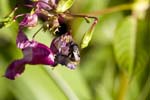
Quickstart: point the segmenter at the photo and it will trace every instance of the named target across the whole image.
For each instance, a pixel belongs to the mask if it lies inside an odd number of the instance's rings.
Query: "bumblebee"
[[[69,34],[67,33],[60,36],[61,37],[56,37],[52,42],[51,47],[50,47],[52,51],[55,55],[55,61],[56,65],[59,64],[64,65],[71,69],[75,69],[78,64],[79,64],[80,60],[80,51],[78,46],[73,40],[72,36]]]

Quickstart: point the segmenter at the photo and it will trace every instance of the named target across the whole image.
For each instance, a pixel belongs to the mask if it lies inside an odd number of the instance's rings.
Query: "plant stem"
[[[88,13],[84,14],[82,15],[86,15],[97,16],[107,14],[120,11],[127,10],[131,10],[133,5],[134,4],[122,4],[124,5],[120,5],[108,8],[102,10],[94,11],[90,13],[86,14]]]
[[[45,66],[43,67],[44,69],[56,84],[58,87],[67,98],[67,100],[79,100],[79,99],[73,91],[69,86],[61,77],[56,71],[54,73],[49,67]]]
[[[127,73],[124,71],[122,71],[120,77],[120,84],[118,94],[117,100],[125,100],[126,90],[127,92],[129,80]]]

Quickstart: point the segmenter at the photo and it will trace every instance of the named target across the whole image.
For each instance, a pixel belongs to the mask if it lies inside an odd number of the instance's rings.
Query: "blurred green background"
[[[27,65],[24,73],[13,81],[7,79],[3,77],[0,77],[0,100],[150,100],[150,51],[150,11],[149,0],[75,0],[70,12],[78,14],[79,13],[96,16],[100,19],[96,27],[91,41],[88,47],[82,50],[81,51],[81,62],[77,69],[73,70],[68,69],[65,67],[60,65],[53,69],[49,66],[37,65]],[[17,22],[7,28],[0,29],[0,76],[5,75],[4,74],[7,67],[13,59],[18,59],[22,57],[22,54],[20,50],[16,48],[16,44],[15,44],[17,32]],[[77,43],[80,44],[83,35],[87,31],[91,24],[86,23],[86,21],[80,18],[72,20],[73,35]],[[24,0],[0,0],[0,19],[6,16],[13,8],[17,4],[23,4]],[[52,34],[40,32],[35,39],[45,44],[49,45],[52,39]],[[26,31],[26,34],[30,37],[38,30],[39,26],[37,27]],[[19,12],[25,12],[29,9],[23,8]]]

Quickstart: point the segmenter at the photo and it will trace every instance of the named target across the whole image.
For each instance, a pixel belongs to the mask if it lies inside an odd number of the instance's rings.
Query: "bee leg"
[[[43,27],[44,26],[41,27],[36,31],[32,37],[33,40],[35,37],[38,33]]]

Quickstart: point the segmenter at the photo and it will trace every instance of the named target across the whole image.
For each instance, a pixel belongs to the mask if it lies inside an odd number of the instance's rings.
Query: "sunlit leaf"
[[[136,40],[136,27],[137,27],[136,23],[136,19],[132,17],[127,17],[127,18],[123,20],[123,21],[118,27],[116,30],[116,33],[114,37],[114,45],[115,55],[119,66],[124,69],[125,68],[129,73],[131,72],[134,65],[135,56]]]
[[[56,12],[60,12],[58,13],[64,12],[70,8],[74,2],[74,0],[60,0],[57,7]]]
[[[118,64],[121,68],[124,68],[129,72],[130,76],[133,71],[135,75],[138,71],[143,70],[140,68],[144,68],[145,67],[148,61],[148,55],[144,47],[143,42],[143,41],[145,37],[143,37],[144,33],[138,33],[137,30],[137,25],[136,23],[137,19],[133,17],[128,17],[120,24],[116,31],[116,33],[114,39],[114,45],[115,53]],[[134,68],[136,70],[133,70]]]

